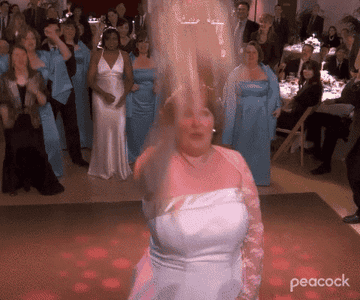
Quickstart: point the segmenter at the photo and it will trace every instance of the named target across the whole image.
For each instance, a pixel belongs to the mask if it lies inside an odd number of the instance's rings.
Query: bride
[[[222,109],[218,97],[221,92],[220,80],[224,76],[226,61],[221,60],[220,47],[212,25],[200,22],[197,26],[172,27],[177,30],[173,41],[171,32],[167,32],[167,42],[159,45],[166,55],[160,56],[174,58],[167,64],[158,64],[164,67],[162,80],[163,102],[156,125],[152,130],[147,140],[147,147],[135,164],[134,177],[143,193],[143,209],[151,233],[150,246],[136,267],[133,287],[129,299],[190,299],[205,300],[244,299],[257,299],[261,280],[263,249],[263,228],[257,190],[249,168],[239,152],[216,145],[222,129]],[[186,53],[184,58],[171,52]],[[158,10],[159,14],[169,11],[171,9]],[[166,18],[159,21],[167,22]]]

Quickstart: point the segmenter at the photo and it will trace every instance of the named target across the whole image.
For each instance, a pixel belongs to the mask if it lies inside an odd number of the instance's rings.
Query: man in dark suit
[[[10,20],[9,11],[9,2],[7,1],[1,1],[0,4],[0,39],[4,39],[4,34],[5,30],[9,24]]]
[[[284,79],[291,73],[295,73],[296,77],[300,78],[300,74],[303,63],[309,61],[311,57],[314,50],[314,46],[307,44],[305,44],[302,49],[302,51],[301,58],[290,60],[287,64],[283,63],[279,66],[279,71],[280,69],[279,75],[279,79]]]
[[[318,14],[320,10],[320,7],[317,3],[313,8],[312,13],[310,14],[305,14],[303,17],[302,23],[302,27],[300,32],[300,36],[302,40],[305,40],[313,34],[315,33],[317,38],[319,39],[322,37],[323,31],[324,22],[324,18],[320,17]]]
[[[43,40],[45,38],[44,31],[44,24],[46,20],[46,11],[45,9],[38,6],[39,0],[30,0],[30,8],[24,10],[23,15],[24,13],[25,19],[27,24],[37,30]]]
[[[349,63],[348,59],[344,58],[348,55],[348,51],[347,48],[342,45],[338,46],[340,47],[337,47],[335,55],[330,57],[327,61],[328,62],[324,65],[324,69],[328,71],[330,75],[335,76],[339,79],[350,79],[350,74]]]
[[[235,55],[238,63],[240,58],[239,56],[241,48],[245,46],[246,43],[250,42],[251,38],[251,34],[259,29],[259,24],[248,19],[250,7],[249,3],[244,1],[236,1],[235,6],[239,22],[238,22],[234,32]]]
[[[148,12],[147,14],[147,6],[145,1],[141,1],[143,2],[138,3],[138,15],[136,15],[134,20],[135,22],[134,27],[135,25],[135,35],[137,35],[142,31],[147,31],[150,27],[150,16]]]
[[[46,20],[45,29],[44,29],[48,38],[44,40],[41,49],[50,52],[50,62],[58,65],[54,67],[56,74],[48,81],[48,87],[50,95],[54,95],[53,91],[58,85],[58,80],[70,87],[66,91],[59,93],[60,96],[55,99],[53,97],[49,97],[49,101],[51,104],[55,117],[55,119],[60,111],[63,120],[66,142],[69,153],[73,163],[82,166],[87,167],[89,164],[82,158],[79,129],[77,123],[75,96],[74,87],[73,89],[71,79],[76,73],[76,62],[74,54],[74,47],[63,42],[60,38],[60,28],[57,20],[53,19]],[[68,58],[65,62],[58,59],[59,55]]]
[[[284,46],[288,43],[289,35],[289,27],[288,20],[285,18],[281,16],[281,15],[283,11],[281,5],[279,5],[279,4],[275,6],[275,17],[273,25],[274,30],[277,35],[279,39],[280,45],[280,58],[282,55]]]

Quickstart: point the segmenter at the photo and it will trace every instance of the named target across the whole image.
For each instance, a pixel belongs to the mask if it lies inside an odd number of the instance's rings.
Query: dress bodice
[[[119,55],[115,63],[111,69],[102,54],[98,64],[97,81],[97,85],[105,91],[112,94],[116,99],[112,105],[116,105],[124,92],[123,72],[124,70],[124,61],[120,51],[119,50]]]
[[[267,95],[269,90],[269,82],[266,80],[261,80],[257,81],[239,81],[237,85],[236,86],[236,94],[238,98],[245,97],[262,97]]]
[[[155,77],[155,69],[134,69],[133,71],[134,79],[134,83],[140,85],[140,88],[145,87],[143,88],[148,87],[153,85]]]

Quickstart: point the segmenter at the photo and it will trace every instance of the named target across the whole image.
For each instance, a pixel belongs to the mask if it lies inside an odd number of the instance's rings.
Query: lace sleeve
[[[258,299],[259,291],[260,287],[264,253],[263,248],[263,233],[264,229],[262,223],[260,205],[257,189],[250,171],[245,161],[241,155],[239,155],[239,166],[242,170],[241,174],[242,176],[242,191],[244,194],[244,202],[247,206],[249,218],[249,228],[241,250],[242,261],[243,287],[242,292],[237,299],[245,300],[253,300]]]

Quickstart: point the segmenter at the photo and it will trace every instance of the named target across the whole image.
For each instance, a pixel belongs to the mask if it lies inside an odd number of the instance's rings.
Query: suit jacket
[[[285,68],[284,73],[285,71],[285,76],[287,76],[292,72],[296,74],[298,73],[300,64],[300,58],[296,58],[298,59],[291,60],[288,62]],[[318,64],[315,60],[314,62],[316,62]],[[311,61],[313,61],[312,59]]]
[[[3,28],[0,28],[1,30],[1,39],[4,39],[5,33],[5,31],[8,26],[10,22],[10,15],[7,16],[7,21],[5,23]]]
[[[46,20],[46,10],[40,7],[36,7],[36,21],[34,16],[33,18],[33,12],[32,8],[25,9],[23,13],[27,24],[37,30],[43,40],[45,36],[44,33],[44,24]]]
[[[11,122],[9,128],[13,128],[16,120],[20,114],[30,114],[31,122],[34,128],[38,128],[41,124],[40,116],[38,110],[39,105],[35,95],[27,91],[25,95],[25,104],[23,109],[22,103],[16,81],[9,79],[6,74],[0,75],[0,92],[2,96],[0,102],[0,104],[4,104],[8,107],[9,111],[9,118]],[[36,73],[36,75],[29,79],[28,84],[33,84],[38,87],[40,91],[44,92],[44,83],[42,77],[40,73]]]
[[[341,44],[341,40],[340,39],[337,35],[331,40],[330,40],[328,35],[326,35],[323,39],[324,44],[329,45],[331,49],[332,48],[334,47],[336,48]]]
[[[281,17],[280,20],[280,24],[276,22],[276,20],[274,21],[273,26],[274,30],[278,37],[281,47],[288,43],[289,35],[289,27],[288,20],[285,18]]]
[[[338,77],[340,79],[350,79],[349,63],[348,59],[344,59],[340,67],[340,69],[338,68],[337,63],[336,56],[334,55],[328,59],[326,64],[324,65],[324,69],[328,71],[330,75]]]
[[[137,35],[142,31],[147,31],[151,28],[150,23],[150,14],[146,12],[145,21],[141,26],[140,23],[140,19],[141,21],[140,15],[136,15],[134,19],[135,23],[134,22],[135,30],[135,34]]]
[[[258,30],[260,26],[259,24],[253,21],[249,20],[247,20],[244,31],[243,36],[243,43],[247,43],[251,41],[251,34],[254,32],[258,31]]]
[[[311,14],[306,14],[303,18],[302,26],[300,34],[300,35],[303,41],[304,40],[309,37],[312,33],[316,33],[317,37],[320,39],[321,39],[323,31],[324,23],[324,19],[318,15],[316,17],[310,28],[309,33],[308,30],[308,26],[312,16]]]

